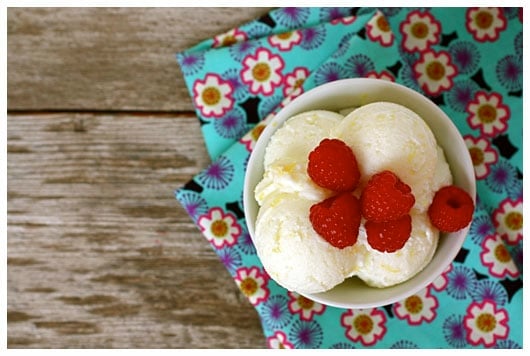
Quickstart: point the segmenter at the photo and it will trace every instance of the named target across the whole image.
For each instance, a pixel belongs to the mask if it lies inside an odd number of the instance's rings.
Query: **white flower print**
[[[499,33],[505,29],[506,29],[507,23],[505,16],[504,18],[503,10],[499,8],[471,8],[467,10],[466,17],[466,25],[467,29],[478,42],[490,41],[494,41],[499,37]]]
[[[490,171],[490,165],[494,164],[498,160],[498,156],[496,151],[492,148],[490,142],[482,137],[474,138],[469,135],[465,135],[464,139],[473,163],[476,179],[482,179],[486,178]]]
[[[476,93],[474,100],[469,103],[467,107],[467,112],[469,113],[468,122],[471,128],[479,128],[483,135],[494,136],[505,131],[507,128],[507,121],[510,115],[509,107],[503,104],[501,95],[497,93],[492,93],[489,95],[485,92],[480,92]]]
[[[241,234],[242,230],[235,217],[232,213],[225,213],[220,207],[214,207],[208,211],[208,213],[199,217],[197,223],[206,238],[217,248],[222,248],[225,246],[231,246],[236,243],[237,239]]]
[[[250,268],[242,267],[237,270],[235,279],[236,283],[242,292],[249,300],[252,305],[256,305],[266,300],[270,294],[267,285],[269,277],[264,273],[262,273],[258,267],[254,266]]]
[[[289,297],[290,301],[288,305],[290,311],[294,314],[299,313],[301,319],[308,321],[312,320],[315,314],[322,314],[325,309],[325,305],[314,301],[303,296],[297,293],[292,292],[288,292]]]
[[[250,92],[253,94],[257,94],[261,93],[265,95],[271,95],[274,91],[274,89],[282,83],[282,76],[281,71],[285,65],[282,58],[273,54],[267,48],[259,48],[253,57],[251,54],[243,59],[243,69],[241,72],[242,81],[249,86]]]
[[[381,311],[375,308],[369,309],[351,309],[344,313],[341,318],[341,325],[346,328],[346,336],[354,342],[359,341],[365,346],[373,345],[385,335],[386,331],[386,318],[384,312]]]
[[[513,246],[523,239],[523,204],[521,199],[514,201],[508,198],[503,201],[498,209],[495,210],[493,216],[493,222],[498,234],[500,234],[504,241]]]
[[[407,320],[410,325],[418,325],[424,322],[431,322],[436,316],[436,310],[439,304],[437,298],[431,294],[429,288],[425,288],[417,293],[405,299],[394,304],[394,312],[398,318]]]
[[[497,233],[486,237],[482,244],[482,251],[480,255],[482,263],[487,267],[492,275],[499,278],[503,278],[507,276],[515,277],[519,276],[519,272],[512,258],[501,237]]]
[[[269,348],[274,349],[294,349],[294,347],[287,339],[287,337],[284,332],[280,331],[276,331],[273,336],[269,337],[267,341]]]
[[[466,329],[468,342],[475,346],[481,344],[487,347],[490,347],[495,345],[498,339],[505,339],[508,335],[508,327],[506,324],[508,321],[508,315],[505,309],[498,309],[495,303],[489,300],[485,300],[481,304],[474,302],[469,305],[464,321],[464,325]]]
[[[275,117],[275,113],[270,113],[259,123],[251,130],[240,139],[239,142],[244,145],[249,152],[251,152],[260,136],[263,131],[268,123]]]
[[[196,106],[204,117],[222,117],[225,113],[233,108],[234,102],[232,95],[233,90],[231,84],[225,81],[218,74],[207,74],[204,80],[196,80],[193,86],[194,100]]]
[[[382,12],[378,10],[371,20],[367,23],[366,27],[367,31],[367,35],[372,41],[377,42],[386,47],[391,46],[394,40],[394,35],[392,31],[386,18]]]
[[[247,38],[247,34],[237,28],[236,28],[228,31],[228,32],[218,35],[213,38],[214,42],[213,47],[227,47],[239,42],[245,41]]]
[[[283,51],[288,51],[292,49],[296,45],[301,43],[302,37],[299,30],[297,30],[286,32],[271,36],[268,39],[269,43],[273,46]]]
[[[453,85],[453,78],[457,73],[456,67],[452,63],[449,54],[444,51],[436,52],[429,50],[421,53],[420,58],[414,65],[414,70],[418,78],[418,82],[422,89],[426,91],[430,95],[439,95],[442,91],[450,89]]]
[[[366,75],[367,78],[372,78],[386,80],[391,82],[395,82],[395,78],[391,73],[386,70],[384,70],[380,72],[372,71],[368,72]]]
[[[404,50],[409,52],[418,51],[424,51],[432,45],[438,43],[441,29],[440,23],[434,18],[430,12],[421,12],[416,10],[409,13],[406,20],[400,25],[400,31],[403,35],[402,43]]]
[[[293,72],[285,75],[284,82],[285,82],[283,91],[285,96],[287,96],[297,89],[301,89],[301,92],[303,92],[302,87],[303,83],[310,74],[308,69],[304,67],[298,67],[293,70]]]

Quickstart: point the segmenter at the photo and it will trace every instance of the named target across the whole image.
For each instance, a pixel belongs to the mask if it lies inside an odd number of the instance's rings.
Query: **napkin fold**
[[[211,164],[175,192],[176,198],[184,207],[260,317],[267,347],[276,348],[522,348],[522,266],[523,252],[522,239],[522,8],[278,8],[255,20],[218,35],[176,55],[200,123]],[[305,91],[331,81],[354,77],[372,77],[398,82],[428,96],[452,119],[464,138],[473,161],[477,182],[477,206],[468,236],[455,261],[429,286],[407,299],[379,308],[350,310],[326,306],[284,289],[268,276],[257,256],[244,221],[242,194],[245,169],[256,140],[267,123],[283,106]]]

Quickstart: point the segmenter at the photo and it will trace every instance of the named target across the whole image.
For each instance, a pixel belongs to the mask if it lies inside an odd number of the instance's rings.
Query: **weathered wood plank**
[[[9,110],[127,110],[166,111],[191,110],[192,106],[179,68],[175,58],[175,54],[203,40],[221,33],[266,13],[268,8],[51,8],[7,8],[7,102]]]
[[[256,312],[238,289],[209,245],[173,196],[173,191],[209,163],[197,121],[193,115],[163,115],[33,114],[29,115],[8,115],[7,131],[7,210],[8,259],[7,264],[7,343],[12,348],[257,348],[266,347]]]

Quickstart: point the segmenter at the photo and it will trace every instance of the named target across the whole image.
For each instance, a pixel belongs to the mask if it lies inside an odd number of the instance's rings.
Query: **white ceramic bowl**
[[[253,240],[255,223],[259,207],[254,197],[254,189],[262,178],[264,170],[263,163],[265,149],[271,136],[286,120],[296,114],[316,109],[336,111],[354,106],[359,106],[378,101],[388,101],[403,105],[420,115],[433,131],[439,145],[443,148],[453,176],[454,184],[468,192],[474,200],[476,191],[474,170],[468,150],[461,135],[447,115],[430,100],[417,92],[401,85],[383,80],[363,78],[338,80],[315,88],[299,96],[280,111],[263,131],[251,155],[247,168],[244,185],[244,211],[250,235]],[[305,294],[306,297],[327,305],[345,308],[365,308],[382,306],[402,300],[424,288],[440,275],[456,257],[468,233],[469,227],[455,233],[441,234],[437,249],[432,260],[423,270],[407,281],[394,286],[383,288],[370,287],[356,277],[350,278],[328,291],[314,294]]]

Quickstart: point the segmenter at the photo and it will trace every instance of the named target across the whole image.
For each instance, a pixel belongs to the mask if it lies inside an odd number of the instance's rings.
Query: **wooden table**
[[[8,8],[7,13],[8,116],[7,124],[7,345],[11,348],[266,348],[257,313],[239,290],[208,243],[174,197],[174,191],[207,165],[209,161],[196,117],[175,58],[175,53],[267,12],[266,8],[221,9],[201,8]]]

